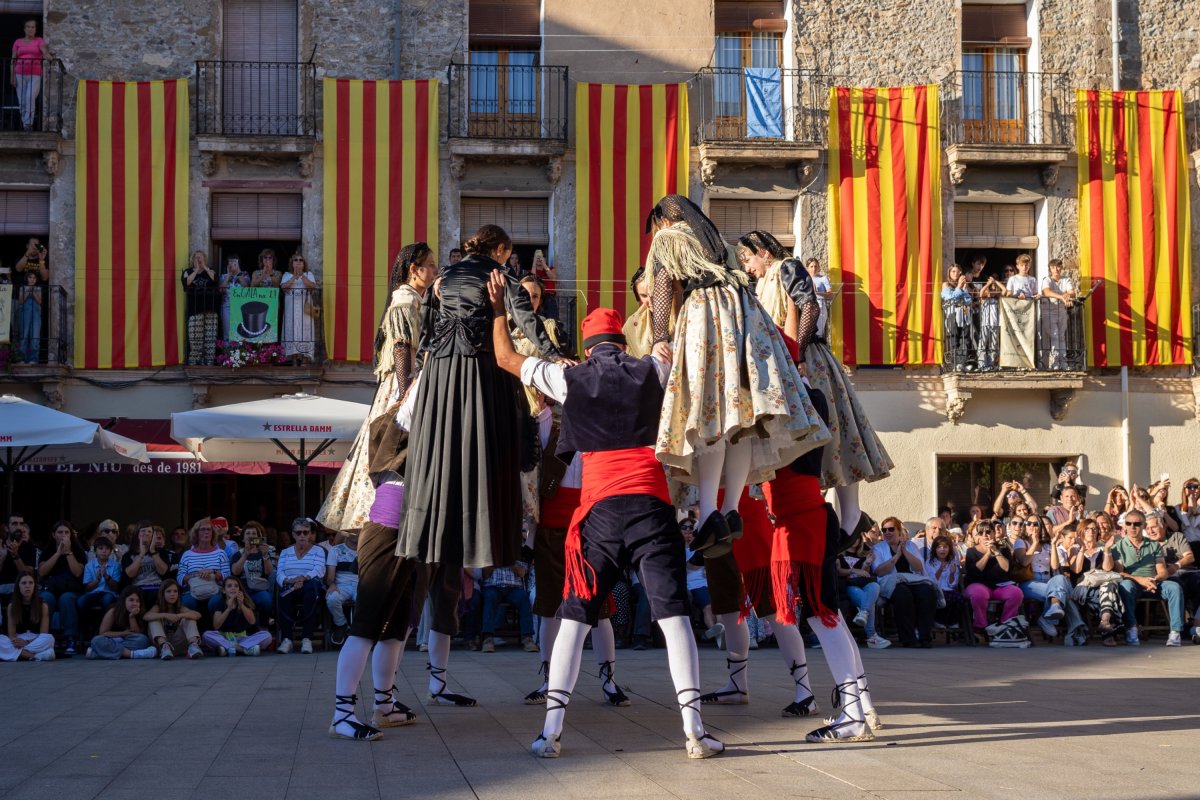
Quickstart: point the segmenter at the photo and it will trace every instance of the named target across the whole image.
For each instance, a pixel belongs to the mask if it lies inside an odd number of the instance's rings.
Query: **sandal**
[[[858,720],[854,719],[851,707],[857,707],[861,715],[861,702],[857,680],[836,685],[835,691],[840,695],[836,707],[841,707],[844,715],[848,717],[842,721],[832,721],[806,735],[806,741],[812,743],[849,742],[868,741],[874,740],[875,736],[865,718]]]
[[[397,688],[394,684],[389,690],[382,690],[376,689],[374,698],[375,708],[372,718],[372,723],[376,728],[399,727],[409,725],[416,721],[417,715],[410,708],[394,699]],[[383,707],[391,705],[390,710],[384,711]]]
[[[614,662],[606,661],[599,664],[599,670],[602,681],[602,691],[608,704],[617,707],[627,707],[632,704],[630,699],[623,691],[613,678],[614,670]],[[616,691],[609,691],[606,687],[610,682],[614,687]]]
[[[540,705],[546,703],[546,690],[539,688],[527,694],[524,698],[525,705]],[[548,674],[548,661],[542,661],[537,673],[544,677],[543,686],[547,686]]]
[[[738,684],[736,676],[745,671],[748,659],[735,660],[727,658],[727,670],[735,664],[743,665],[729,672],[729,677],[735,688],[702,694],[699,698],[700,704],[732,705],[749,704],[749,692],[736,688]]]
[[[431,664],[427,664],[427,671],[431,673],[431,678],[442,685],[437,691],[430,693],[429,698],[434,704],[461,707],[473,707],[477,705],[476,699],[463,695],[445,692],[448,683],[440,676],[447,672],[446,668],[434,668]]]
[[[357,695],[335,695],[335,712],[344,715],[331,723],[328,732],[331,738],[359,741],[373,741],[383,737],[383,731],[358,721],[355,717],[355,709],[357,702]],[[351,734],[342,733],[337,728],[341,725],[350,726]]]
[[[781,715],[785,717],[806,717],[818,713],[819,708],[815,698],[810,689],[809,697],[803,700],[793,702],[783,709]],[[807,678],[808,672],[806,663],[793,662],[789,668],[789,672],[793,679],[795,685],[803,687],[803,682]],[[805,672],[798,678],[796,674],[800,669]]]

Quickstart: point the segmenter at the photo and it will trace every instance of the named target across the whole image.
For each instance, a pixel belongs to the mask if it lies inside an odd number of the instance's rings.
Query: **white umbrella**
[[[343,460],[349,447],[369,413],[370,405],[303,394],[294,395],[171,414],[171,436],[206,461],[261,461],[297,464],[300,491],[300,514],[305,514],[304,486],[307,466],[321,456],[325,460]]]
[[[77,463],[134,462],[147,463],[149,459],[144,444],[104,430],[96,423],[9,395],[2,395],[0,399],[0,444],[4,449],[0,463],[6,475],[7,491],[7,511],[11,513],[14,470],[26,463],[56,464]]]

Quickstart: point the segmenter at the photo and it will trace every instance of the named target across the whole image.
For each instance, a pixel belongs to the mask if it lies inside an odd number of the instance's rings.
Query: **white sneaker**
[[[161,647],[159,653],[160,660],[173,660],[174,655],[172,646],[168,643],[164,642]]]
[[[1038,625],[1048,638],[1055,638],[1058,636],[1058,632],[1057,628],[1051,620],[1044,616],[1040,616],[1037,620]]]
[[[285,638],[277,645],[277,653],[282,654],[287,654],[291,652],[293,645],[290,638]]]
[[[1138,629],[1134,627],[1127,630],[1125,641],[1127,646],[1140,646],[1141,643],[1139,637]]]
[[[193,643],[189,645],[187,652],[187,657],[192,660],[201,659],[204,655],[200,645]]]
[[[136,659],[153,659],[159,654],[155,647],[151,646],[146,648],[131,651],[131,658]]]
[[[244,649],[244,655],[252,657],[259,656],[261,651],[259,645],[255,645]]]
[[[301,643],[301,648],[300,652],[303,654],[313,654],[313,645],[310,639],[304,638]]]
[[[853,618],[852,623],[857,626],[864,627],[867,623],[869,615],[868,610],[864,608],[859,610]]]
[[[1182,647],[1181,634],[1177,631],[1171,631],[1166,642],[1166,646],[1171,647]]]
[[[1066,613],[1062,605],[1058,603],[1051,603],[1044,612],[1044,616],[1048,619],[1055,620],[1062,619]]]
[[[49,648],[49,649],[41,651],[34,655],[33,661],[54,661],[56,657],[53,648]]]
[[[877,634],[873,634],[866,639],[867,648],[872,649],[885,649],[891,646],[893,642]]]

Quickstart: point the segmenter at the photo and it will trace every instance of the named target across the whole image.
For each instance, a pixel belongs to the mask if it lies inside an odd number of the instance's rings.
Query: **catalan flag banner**
[[[832,88],[830,95],[827,201],[830,281],[844,287],[832,309],[831,340],[845,364],[865,365],[940,364],[942,359],[941,310],[936,295],[940,290],[942,236],[938,92],[935,85],[888,88]]]
[[[323,87],[324,206],[323,299],[327,356],[334,361],[371,361],[377,323],[389,300],[387,289],[391,265],[402,246],[423,240],[438,254],[438,89],[436,80],[375,81],[326,78]]]
[[[689,154],[688,96],[685,84],[625,85],[579,83],[576,94],[576,275],[578,318],[598,307],[614,308],[626,315],[636,307],[627,282],[643,262],[652,239],[644,230],[646,216],[660,198],[669,193],[687,194]]]
[[[1192,359],[1190,218],[1183,100],[1180,91],[1116,91],[1076,90],[1080,273],[1082,289],[1097,286],[1085,306],[1085,334],[1090,366],[1190,365]]]
[[[83,369],[128,369],[176,365],[182,362],[182,290],[180,278],[188,259],[189,99],[187,79],[146,82],[79,81],[77,94],[74,366]]]

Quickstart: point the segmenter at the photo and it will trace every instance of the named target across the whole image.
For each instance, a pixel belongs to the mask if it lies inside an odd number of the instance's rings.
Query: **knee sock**
[[[371,653],[372,641],[364,637],[348,636],[339,654],[335,682],[335,694],[339,696],[356,696],[360,681]],[[335,719],[339,716],[335,711]]]
[[[720,691],[736,691],[748,695],[748,671],[749,631],[745,620],[739,621],[739,611],[717,615],[717,620],[725,626],[724,634],[727,657],[728,681]]]
[[[735,444],[726,445],[723,463],[724,475],[723,486],[724,492],[724,500],[720,510],[726,514],[737,509],[742,493],[750,474],[752,462],[752,440],[747,437]]]
[[[548,688],[549,666],[551,656],[561,621],[555,617],[539,617],[540,621],[539,646],[542,663],[543,682],[538,691],[544,692]]]
[[[610,619],[600,619],[591,632],[593,651],[597,662],[601,669],[602,689],[607,692],[615,693],[618,688],[615,678],[615,661],[616,657],[615,636]]]
[[[699,708],[700,703],[698,654],[689,619],[683,615],[662,619],[658,621],[666,643],[670,672],[680,706],[684,733],[691,737],[698,738],[705,734]]]
[[[431,695],[437,694],[444,690],[448,681],[447,673],[450,645],[450,636],[430,629],[428,637],[428,667],[430,671],[429,690]]]
[[[694,466],[698,487],[698,501],[699,519],[697,525],[702,526],[711,514],[718,509],[717,499],[721,486],[725,452],[725,444],[723,440],[717,443],[710,449],[694,457]]]
[[[561,735],[567,706],[578,677],[584,641],[589,629],[588,624],[569,620],[561,620],[550,664],[547,694],[547,710],[542,735],[547,739],[552,739]]]
[[[860,700],[864,713],[868,714],[875,710],[863,663],[861,657],[861,653],[853,636],[840,612],[838,626],[842,631],[843,635],[849,639],[852,646],[852,651],[860,696]]]
[[[798,703],[814,695],[810,683],[803,638],[795,624],[788,624],[778,621],[776,616],[772,615],[769,619],[781,653],[795,685],[794,701]]]
[[[840,486],[835,489],[839,508],[840,520],[839,524],[842,530],[848,533],[858,524],[861,514],[861,510],[859,504],[858,483],[853,483],[845,486]]]
[[[859,672],[855,665],[855,656],[858,646],[842,627],[826,628],[818,617],[809,617],[809,624],[822,646],[822,652],[826,660],[838,689],[841,700],[839,712],[835,722],[849,722],[864,723],[864,713],[858,688],[858,680]],[[847,697],[853,697],[854,702],[849,702]]]
[[[372,653],[371,665],[374,689],[377,693],[388,692],[394,702],[394,694],[391,689],[396,683],[396,675],[406,643],[407,633],[403,639],[390,639],[381,641],[376,644]]]

